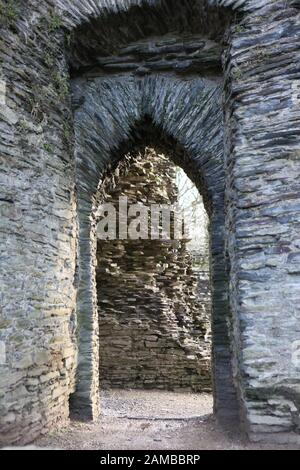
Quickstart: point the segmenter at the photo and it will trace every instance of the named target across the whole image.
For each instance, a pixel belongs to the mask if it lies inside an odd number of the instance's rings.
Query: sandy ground
[[[207,394],[178,393],[154,391],[132,391],[118,390],[116,391],[102,392],[102,414],[96,423],[82,423],[74,418],[68,427],[39,439],[34,444],[39,447],[45,448],[95,450],[187,450],[224,449],[286,449],[289,447],[277,446],[257,445],[244,442],[241,437],[232,432],[225,431],[218,426],[212,414],[212,396]]]

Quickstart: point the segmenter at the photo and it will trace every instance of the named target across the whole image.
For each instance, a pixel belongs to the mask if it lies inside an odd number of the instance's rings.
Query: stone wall
[[[230,274],[230,296],[232,319],[232,347],[235,352],[234,368],[241,401],[246,404],[242,411],[242,419],[251,439],[271,440],[281,442],[300,442],[299,373],[300,368],[299,355],[299,296],[300,292],[299,237],[299,181],[300,168],[299,149],[300,135],[299,131],[300,99],[298,78],[300,34],[299,2],[276,2],[263,2],[259,13],[248,16],[243,20],[241,34],[230,40],[226,58],[226,94],[228,106],[225,119],[226,145],[226,174],[231,175],[227,180],[226,197],[227,201],[228,267]],[[231,82],[232,73],[236,81]]]
[[[27,441],[67,419],[69,395],[74,389],[74,371],[77,375],[75,402],[91,418],[98,414],[98,329],[94,266],[95,255],[93,205],[98,186],[118,146],[132,137],[132,130],[147,111],[154,124],[183,147],[190,159],[181,154],[181,161],[211,203],[214,400],[218,416],[234,408],[236,389],[243,428],[252,439],[299,442],[299,192],[300,101],[299,96],[299,0],[144,0],[21,0],[13,3],[1,0],[0,83],[1,218],[0,421],[0,441],[4,443]],[[95,66],[92,59],[116,56],[123,47],[149,39],[150,49],[154,38],[168,36],[175,32],[177,37],[197,35],[221,45],[222,59],[213,87],[198,71],[179,74],[172,61],[172,70],[144,71],[142,77],[134,70],[101,72],[99,81],[83,80],[78,100],[74,99],[76,150],[74,156],[69,67],[71,62],[73,77],[86,66]],[[79,362],[76,361],[76,344],[79,348]],[[223,146],[223,127],[226,139]]]
[[[114,387],[204,391],[211,391],[210,350],[210,313],[209,290],[204,278],[202,284],[193,271],[192,258],[186,247],[187,240],[175,240],[173,236],[171,240],[99,240],[97,254],[98,265],[97,272],[97,285],[99,310],[100,386],[105,388]],[[153,204],[176,204],[178,197],[176,182],[176,167],[167,157],[147,147],[144,151],[132,154],[127,163],[129,166],[126,174],[114,178],[114,189],[105,193],[105,203],[112,203],[117,209],[120,196],[128,197],[128,204],[141,203],[149,207]],[[201,294],[201,302],[197,297]]]
[[[67,65],[64,56],[64,43],[61,35],[49,30],[50,6],[45,2],[0,2],[0,9],[0,82],[6,85],[0,104],[0,260],[1,289],[0,340],[3,347],[0,364],[0,443],[7,444],[31,441],[42,432],[66,422],[69,415],[69,395],[75,388],[76,350],[76,290],[74,285],[77,236],[76,223],[76,198],[74,188],[73,137],[64,133],[64,126],[72,125]]]

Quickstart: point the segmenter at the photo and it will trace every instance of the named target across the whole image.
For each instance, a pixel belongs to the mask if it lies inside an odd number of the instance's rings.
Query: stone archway
[[[95,221],[91,217],[97,206],[97,189],[108,168],[116,165],[116,150],[135,135],[138,123],[148,116],[148,124],[143,126],[142,134],[146,140],[148,132],[151,139],[161,140],[159,133],[173,139],[173,146],[178,142],[183,148],[178,152],[177,163],[185,169],[204,196],[211,215],[212,272],[213,286],[213,360],[215,408],[220,420],[237,418],[237,400],[232,377],[230,344],[228,326],[228,282],[225,264],[224,248],[225,244],[224,193],[225,188],[223,160],[223,119],[220,88],[216,83],[200,79],[185,81],[174,78],[152,76],[144,79],[126,78],[97,79],[85,81],[81,79],[74,81],[74,95],[75,103],[83,103],[76,108],[75,118],[79,228],[79,279],[83,281],[79,283],[78,308],[78,316],[80,340],[79,346],[78,387],[73,397],[73,403],[89,416],[97,415],[98,399],[98,363],[97,356],[98,346],[97,308],[95,284]],[[156,124],[155,129],[151,125],[151,121]]]

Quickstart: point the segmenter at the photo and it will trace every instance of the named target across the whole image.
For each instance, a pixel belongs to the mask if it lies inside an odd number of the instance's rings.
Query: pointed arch
[[[213,355],[215,408],[219,418],[237,418],[237,405],[232,376],[229,334],[227,326],[228,314],[227,282],[224,252],[225,223],[224,218],[224,197],[225,181],[223,159],[223,116],[221,102],[222,95],[220,86],[213,82],[201,79],[182,80],[172,77],[150,76],[141,79],[128,76],[119,78],[97,78],[93,80],[75,79],[73,86],[75,108],[75,122],[79,229],[79,278],[77,311],[79,326],[79,362],[77,374],[77,391],[74,396],[75,407],[80,408],[90,417],[97,415],[98,405],[98,340],[97,307],[95,277],[95,231],[96,223],[93,214],[97,206],[97,192],[107,171],[116,165],[126,146],[133,142],[138,133],[140,139],[147,139],[147,133],[159,141],[164,140],[171,150],[177,147],[176,162],[186,171],[203,195],[210,213],[213,298]],[[142,131],[139,126],[144,123]]]

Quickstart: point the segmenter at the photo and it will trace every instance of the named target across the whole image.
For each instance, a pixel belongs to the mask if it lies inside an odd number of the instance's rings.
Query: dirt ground
[[[108,450],[177,450],[234,449],[288,449],[287,446],[273,446],[251,444],[244,441],[239,436],[232,432],[225,431],[218,426],[212,414],[212,396],[207,394],[178,393],[158,391],[135,391],[115,390],[117,391],[102,392],[102,413],[98,421],[94,423],[83,423],[74,419],[68,427],[39,439],[34,443],[37,447],[57,449]]]

